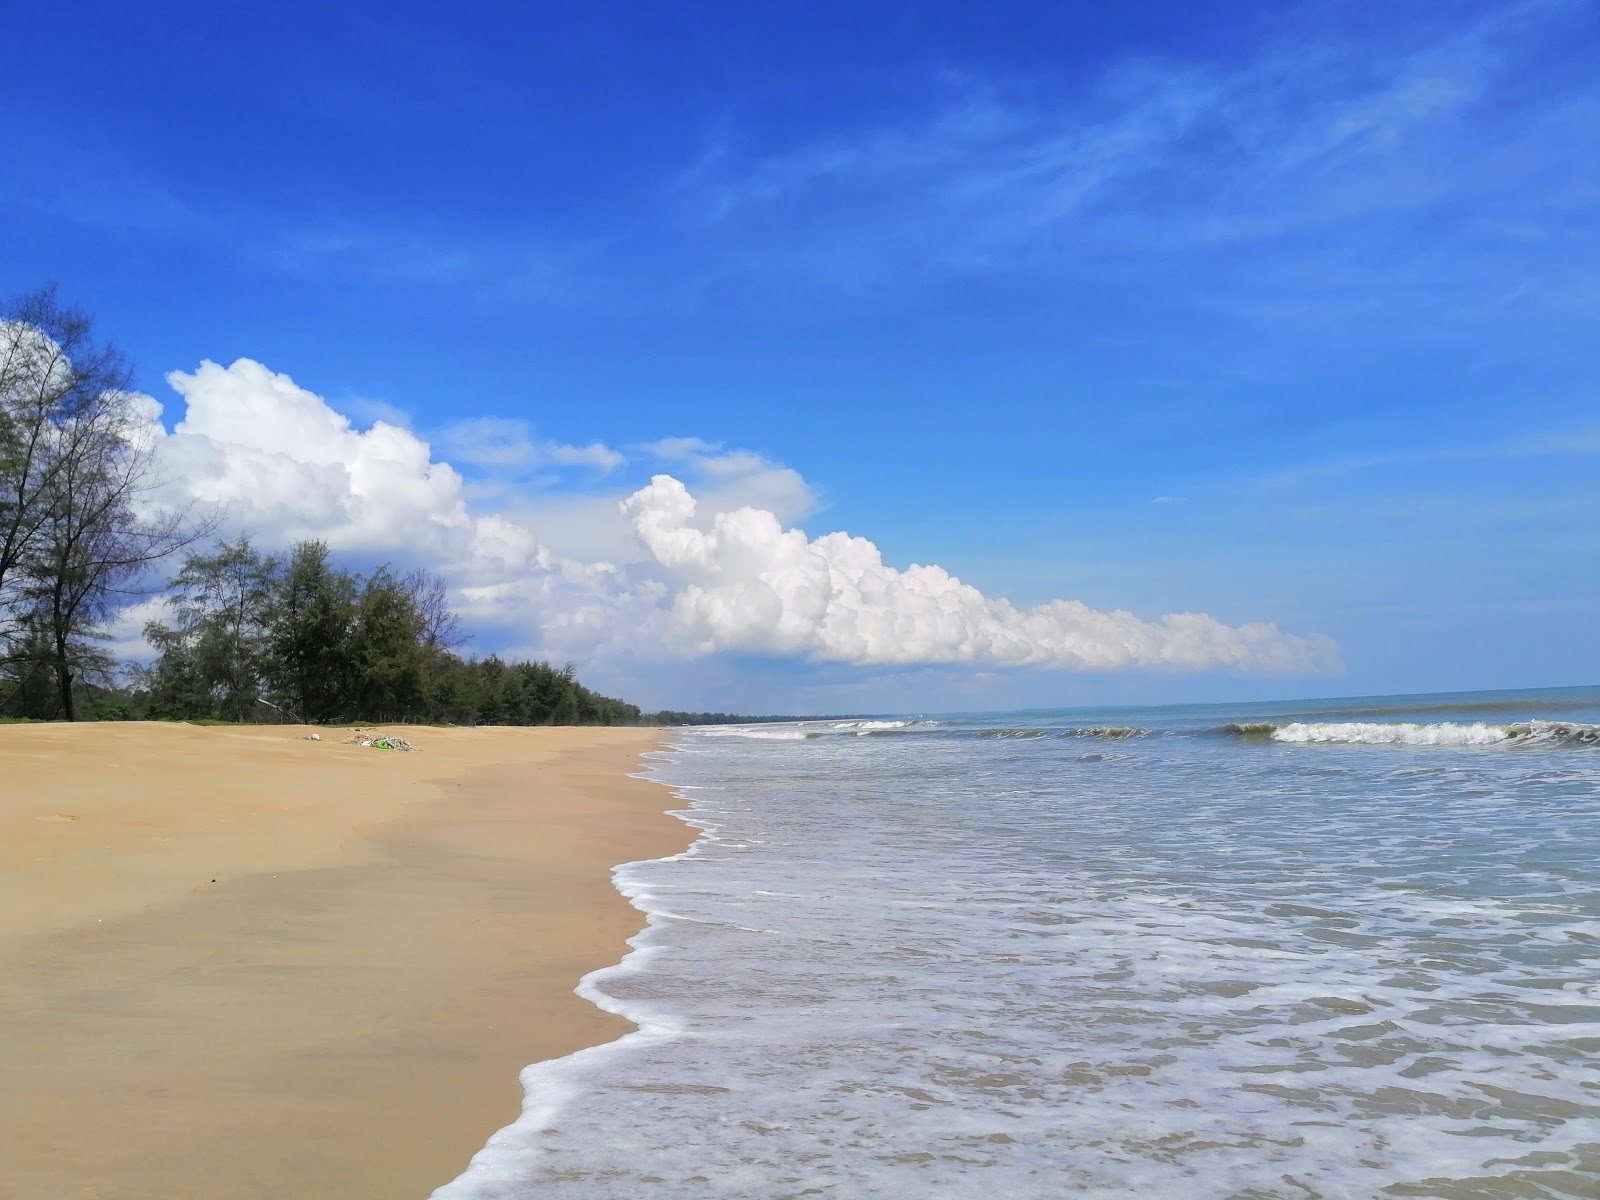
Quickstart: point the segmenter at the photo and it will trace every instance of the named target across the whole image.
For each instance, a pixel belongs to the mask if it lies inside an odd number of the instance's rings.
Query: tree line
[[[134,698],[147,717],[261,722],[339,723],[348,721],[527,725],[631,724],[643,719],[638,706],[597,694],[578,682],[570,665],[558,669],[544,662],[506,662],[495,656],[470,661],[454,652],[462,640],[441,579],[426,570],[397,575],[385,566],[363,577],[334,565],[325,542],[303,540],[283,559],[262,554],[244,538],[188,555],[170,585],[170,620],[147,624],[144,637],[159,655],[142,674]]]
[[[462,657],[458,620],[447,605],[445,583],[427,571],[397,574],[385,566],[363,576],[337,566],[322,541],[302,541],[281,558],[264,554],[244,538],[213,543],[221,516],[161,502],[154,419],[133,387],[133,368],[116,346],[96,339],[92,320],[47,286],[0,304],[0,719],[171,719],[243,722],[374,722],[537,724],[718,723],[762,718],[683,712],[644,714],[633,704],[597,694],[578,682],[572,665]],[[119,664],[108,650],[110,624],[121,610],[150,593],[154,567],[181,555],[181,566],[166,583],[168,616],[143,629],[156,658],[148,664]]]
[[[383,567],[364,577],[337,567],[320,541],[301,542],[282,559],[262,554],[245,539],[208,545],[218,518],[161,503],[151,415],[142,410],[128,360],[112,345],[96,340],[91,319],[46,287],[0,305],[0,716],[37,719],[148,718],[329,722],[360,720],[516,724],[625,723],[643,719],[637,706],[594,693],[577,681],[572,666],[464,658],[455,651],[462,641],[441,580],[425,571],[400,576]],[[182,554],[182,565],[170,581],[169,617],[145,628],[157,658],[145,667],[118,664],[107,650],[109,623],[123,607],[147,594],[154,565]]]

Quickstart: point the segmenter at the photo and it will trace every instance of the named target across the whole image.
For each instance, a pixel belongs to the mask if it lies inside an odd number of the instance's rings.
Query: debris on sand
[[[380,735],[368,730],[357,730],[344,740],[345,745],[356,745],[386,750],[413,751],[418,748],[403,739],[392,735]]]

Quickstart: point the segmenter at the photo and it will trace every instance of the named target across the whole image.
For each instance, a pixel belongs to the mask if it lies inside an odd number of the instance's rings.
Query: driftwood
[[[281,706],[257,696],[255,702],[272,709],[286,719],[287,723],[296,724],[302,723],[299,719],[297,714]]]

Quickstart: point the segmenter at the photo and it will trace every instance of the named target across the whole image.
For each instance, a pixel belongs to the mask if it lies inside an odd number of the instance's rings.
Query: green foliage
[[[286,711],[311,724],[337,720],[354,706],[359,686],[355,676],[357,661],[353,636],[358,618],[358,580],[330,565],[326,543],[311,540],[297,544],[278,584],[268,638],[270,675]]]
[[[201,714],[235,722],[252,720],[261,702],[267,663],[267,644],[278,564],[260,556],[246,539],[221,543],[212,554],[190,554],[171,584],[174,593],[169,602],[174,614],[173,628],[154,621],[146,626],[145,638],[161,654],[148,682],[150,714],[159,718]]]
[[[423,571],[399,577],[384,566],[365,578],[337,568],[323,542],[301,542],[283,563],[261,555],[244,539],[220,544],[212,554],[190,554],[172,582],[172,623],[151,622],[144,635],[160,656],[146,672],[131,707],[139,715],[200,723],[302,721],[326,724],[349,722],[447,722],[465,724],[638,724],[642,718],[637,706],[596,694],[578,682],[572,665],[464,659],[453,652],[455,619],[443,602],[443,582]]]
[[[92,321],[79,310],[63,305],[51,287],[0,303],[0,714],[76,719],[82,702],[99,704],[113,663],[103,649],[105,627],[148,566],[207,533],[207,524],[192,525],[186,511],[148,504],[156,487],[147,418],[132,388],[132,370],[116,347],[95,341]]]
[[[121,715],[89,716],[91,710],[99,712],[104,706],[101,698],[113,694],[104,684],[113,676],[115,665],[93,630],[56,628],[47,614],[30,614],[16,628],[4,660],[0,665],[0,715],[44,720],[63,719],[124,719]],[[64,687],[70,689],[71,707],[67,707]],[[67,668],[67,683],[63,685],[63,663]]]
[[[78,719],[93,721],[118,721],[134,719],[134,702],[130,697],[118,691],[92,686],[85,688],[78,704]]]
[[[385,568],[381,568],[361,587],[349,649],[355,693],[354,709],[374,721],[399,720],[424,711],[427,699],[430,655],[425,640],[424,623],[412,593]]]
[[[768,715],[764,716],[742,715],[718,712],[692,712],[673,710],[662,710],[648,715],[645,719],[649,724],[669,726],[684,726],[773,723],[806,720],[833,720],[858,719],[865,714],[823,716]]]
[[[0,303],[0,719],[159,718],[225,723],[299,720],[319,723],[417,721],[519,724],[621,724],[641,721],[638,707],[591,692],[577,681],[571,665],[463,659],[453,652],[460,640],[443,581],[423,571],[399,577],[383,567],[364,579],[333,564],[325,543],[302,541],[283,562],[260,554],[243,538],[189,555],[170,584],[169,618],[148,624],[144,635],[158,656],[133,690],[108,687],[117,666],[105,650],[107,626],[129,596],[141,594],[148,566],[209,536],[216,524],[150,501],[158,494],[148,419],[134,391],[131,367],[114,346],[96,341],[92,320],[47,288]]]

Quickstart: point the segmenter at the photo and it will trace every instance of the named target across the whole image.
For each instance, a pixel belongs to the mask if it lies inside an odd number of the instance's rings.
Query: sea
[[[646,774],[673,790],[699,839],[685,854],[618,867],[616,884],[649,919],[624,961],[584,978],[580,993],[639,1026],[623,1039],[525,1070],[526,1106],[434,1200],[789,1198],[1435,1198],[1600,1197],[1600,687],[1274,703],[919,716],[674,730]]]

